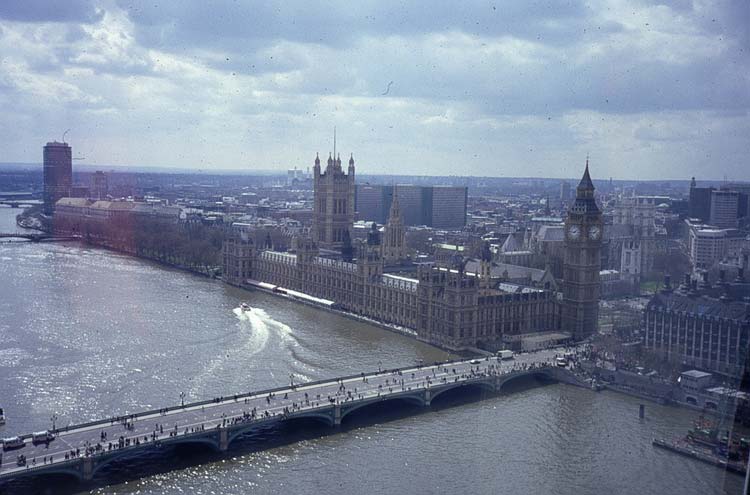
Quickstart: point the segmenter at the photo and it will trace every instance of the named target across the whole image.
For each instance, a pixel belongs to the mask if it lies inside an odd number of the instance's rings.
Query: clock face
[[[601,228],[598,226],[591,226],[589,230],[589,237],[594,240],[598,240],[600,238],[601,234]]]
[[[580,238],[581,230],[580,232],[580,227],[576,225],[573,225],[569,227],[568,231],[568,235],[570,239],[576,240]]]

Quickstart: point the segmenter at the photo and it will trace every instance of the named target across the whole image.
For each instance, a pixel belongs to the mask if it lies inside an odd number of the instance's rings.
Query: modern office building
[[[409,226],[418,226],[422,225],[442,229],[462,229],[465,225],[466,219],[468,192],[466,187],[459,186],[373,185],[365,184],[356,186],[355,202],[359,220],[372,221],[382,224],[386,222],[393,198],[394,187],[398,188],[399,199],[404,225]]]
[[[688,214],[690,218],[697,219],[703,222],[708,222],[710,218],[711,204],[711,194],[714,188],[710,187],[698,187],[694,176],[690,184],[689,199]]]
[[[70,146],[66,143],[54,142],[49,142],[44,146],[43,157],[43,178],[44,182],[43,197],[43,212],[48,215],[53,213],[57,202],[61,198],[70,196],[72,184],[72,151]]]
[[[455,229],[464,227],[466,223],[466,217],[468,194],[467,188],[459,186],[435,186],[432,188],[431,209],[431,223],[427,225],[440,229]]]
[[[571,188],[570,184],[566,181],[560,183],[560,195],[559,199],[564,203],[570,200],[571,194]]]
[[[363,220],[383,224],[385,223],[388,210],[386,208],[390,206],[391,200],[392,188],[381,185],[357,184],[355,191],[355,209],[358,220]]]
[[[711,190],[710,216],[709,223],[714,226],[721,228],[737,228],[738,224],[739,202],[739,193],[735,191],[723,190]]]

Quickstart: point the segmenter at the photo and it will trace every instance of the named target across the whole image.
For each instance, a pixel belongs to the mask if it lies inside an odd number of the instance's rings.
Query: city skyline
[[[0,5],[0,45],[4,52],[0,100],[10,118],[3,123],[0,140],[7,161],[39,162],[38,146],[68,130],[76,162],[96,166],[161,166],[196,170],[276,170],[310,166],[321,143],[331,141],[334,124],[347,155],[353,150],[364,173],[454,175],[490,176],[573,177],[589,151],[598,177],[621,179],[750,179],[746,163],[748,116],[747,4],[735,2],[657,4],[608,1],[593,7],[577,3],[526,10],[524,3],[476,4],[460,9],[432,8],[427,16],[417,8],[366,3],[353,12],[335,5],[316,7],[293,3],[252,9],[221,3],[209,10],[105,1],[77,1],[46,10],[24,1]]]

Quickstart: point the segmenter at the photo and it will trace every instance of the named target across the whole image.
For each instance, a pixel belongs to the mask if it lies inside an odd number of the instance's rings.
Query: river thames
[[[1,437],[49,428],[54,415],[58,426],[180,403],[181,392],[189,401],[288,384],[292,373],[297,382],[445,359],[450,355],[407,337],[258,292],[243,291],[221,283],[123,255],[74,243],[38,243],[0,243],[0,407],[4,407],[8,421],[0,430]],[[223,457],[193,449],[179,449],[166,458],[147,458],[127,467],[113,467],[109,475],[114,484],[77,485],[56,479],[0,488],[0,493],[22,490],[28,493],[175,494],[261,493],[353,493],[357,494],[432,493],[679,494],[692,495],[741,493],[743,478],[651,446],[652,437],[683,435],[697,416],[693,411],[647,403],[645,420],[638,419],[639,400],[610,392],[596,392],[565,385],[521,386],[511,393],[477,402],[466,401],[411,416],[400,415],[370,424],[356,422],[332,433],[322,427],[311,435],[298,431],[262,431]],[[0,232],[14,231],[16,209],[0,208]],[[244,300],[256,309],[248,319],[235,310]]]

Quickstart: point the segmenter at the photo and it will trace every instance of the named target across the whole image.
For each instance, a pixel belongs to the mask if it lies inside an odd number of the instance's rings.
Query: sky
[[[41,162],[43,144],[66,136],[78,163],[188,168],[198,170],[280,170],[311,167],[317,152],[324,160],[333,149],[333,128],[343,162],[353,152],[358,172],[373,174],[578,177],[588,154],[593,178],[640,179],[711,179],[750,180],[750,2],[743,0],[612,0],[590,1],[497,0],[493,2],[273,1],[2,0],[0,10],[0,162]]]

